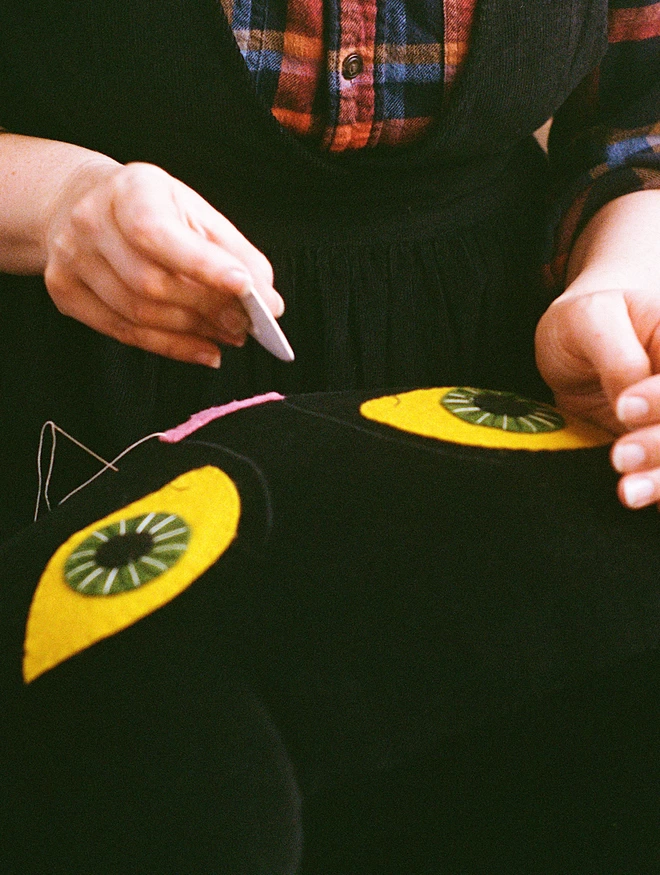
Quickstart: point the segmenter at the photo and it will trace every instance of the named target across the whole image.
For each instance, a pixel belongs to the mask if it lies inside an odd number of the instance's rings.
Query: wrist
[[[575,295],[611,289],[636,289],[642,291],[660,293],[660,189],[630,193],[608,203],[595,214],[575,241],[568,264],[566,294]]]
[[[27,274],[43,273],[47,259],[47,238],[54,214],[65,200],[67,191],[87,174],[100,173],[101,167],[120,166],[112,159],[99,153],[71,144],[8,133],[0,135],[0,270],[8,273]]]
[[[58,182],[45,204],[39,244],[41,268],[39,272],[43,272],[47,263],[51,246],[61,228],[65,225],[78,203],[91,191],[116,174],[123,166],[109,157],[94,153],[90,153],[85,156],[81,155],[78,163],[73,164],[65,175]]]

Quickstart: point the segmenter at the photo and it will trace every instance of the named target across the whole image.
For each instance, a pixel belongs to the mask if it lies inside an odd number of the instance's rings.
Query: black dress
[[[545,158],[530,136],[558,107],[599,59],[605,46],[607,3],[572,0],[520,4],[507,0],[479,3],[467,63],[436,126],[422,143],[403,149],[374,149],[369,154],[330,156],[313,153],[282,128],[260,102],[217,0],[195,2],[115,2],[85,8],[66,2],[6,2],[0,12],[0,121],[10,131],[76,143],[125,161],[155,162],[199,191],[271,259],[287,309],[281,323],[297,354],[294,365],[282,365],[251,341],[244,350],[226,350],[219,373],[167,361],[120,345],[57,314],[39,279],[2,277],[3,370],[2,397],[6,455],[14,461],[7,489],[18,471],[31,499],[36,489],[34,456],[41,424],[48,418],[103,455],[110,455],[150,431],[173,425],[203,407],[265,391],[298,392],[461,383],[544,393],[532,361],[533,326],[547,302],[539,284],[548,185]],[[26,519],[25,502],[11,511]]]
[[[379,429],[354,431],[357,399],[375,389],[462,383],[543,393],[532,359],[532,326],[546,303],[538,281],[543,245],[548,169],[530,134],[555,112],[604,52],[607,10],[605,0],[484,0],[479,5],[469,60],[434,131],[414,148],[338,157],[316,155],[283,130],[260,103],[216,0],[129,0],[91,4],[5,0],[0,8],[0,121],[8,130],[77,143],[121,160],[153,161],[198,190],[271,258],[287,311],[281,322],[297,353],[295,365],[281,365],[255,344],[226,352],[220,373],[177,364],[117,344],[55,313],[40,280],[2,277],[4,495],[8,529],[27,518],[36,487],[34,457],[41,423],[49,418],[106,457],[151,431],[174,425],[201,408],[264,391],[358,390],[344,399],[328,395],[250,411],[213,427],[179,453],[137,451],[116,483],[92,489],[10,544],[2,555],[4,603],[2,673],[3,796],[5,870],[33,859],[37,871],[165,871],[293,872],[300,855],[300,787],[307,844],[301,871],[312,873],[538,872],[635,871],[644,828],[652,825],[656,757],[636,758],[632,749],[654,737],[655,667],[639,660],[608,674],[607,665],[650,649],[657,641],[657,556],[648,548],[658,523],[652,511],[632,519],[616,504],[605,449],[565,467],[552,458],[541,475],[529,458],[513,476],[511,459],[425,446],[422,438],[383,442]],[[55,548],[75,530],[193,465],[216,461],[234,477],[245,500],[245,524],[225,560],[166,608],[51,672],[26,692],[18,673],[26,614],[38,574]],[[55,469],[54,495],[81,480],[79,457]],[[265,482],[276,499],[278,538],[264,542]],[[525,716],[494,733],[480,724],[521,707]],[[222,841],[238,834],[239,846],[221,860]],[[608,861],[619,827],[627,847]],[[215,786],[224,764],[234,787]],[[588,849],[586,866],[571,857],[571,848]],[[584,685],[584,671],[604,669],[598,681]],[[594,584],[576,593],[572,576]]]

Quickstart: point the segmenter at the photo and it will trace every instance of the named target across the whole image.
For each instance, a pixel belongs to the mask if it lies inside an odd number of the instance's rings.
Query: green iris
[[[470,423],[511,432],[526,433],[536,433],[557,431],[565,427],[565,421],[556,410],[548,405],[530,400],[509,392],[476,389],[467,387],[462,387],[449,391],[441,400],[442,406],[451,413],[461,419]]]
[[[64,576],[69,587],[84,595],[110,595],[133,590],[159,576],[173,566],[186,551],[190,537],[190,528],[180,516],[163,512],[144,514],[134,518],[119,521],[98,529],[82,542],[68,558],[64,566]]]

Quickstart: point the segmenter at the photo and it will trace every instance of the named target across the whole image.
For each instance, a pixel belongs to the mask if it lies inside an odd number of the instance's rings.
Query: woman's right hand
[[[59,311],[117,340],[172,359],[218,367],[221,361],[217,343],[241,346],[245,341],[250,322],[240,302],[240,293],[252,284],[277,318],[285,308],[273,285],[273,271],[267,259],[226,219],[193,190],[158,167],[140,163],[122,165],[98,155],[81,164],[68,177],[51,202],[45,225],[45,284]]]

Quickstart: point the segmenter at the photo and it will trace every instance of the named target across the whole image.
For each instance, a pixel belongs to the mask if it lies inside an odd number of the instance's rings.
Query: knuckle
[[[646,369],[646,357],[641,347],[639,350],[633,349],[619,350],[615,360],[606,364],[604,369],[616,375],[622,374],[635,373],[640,367]]]
[[[124,220],[125,231],[132,242],[141,249],[148,248],[152,241],[163,235],[159,221],[149,203],[135,203],[128,211]]]
[[[56,233],[49,242],[49,246],[51,262],[63,261],[68,262],[72,260],[75,247],[71,234],[64,230]]]
[[[149,324],[152,313],[152,308],[144,301],[136,297],[130,297],[126,303],[125,308],[125,314],[129,321],[134,325],[142,325]]]
[[[564,302],[562,313],[563,317],[572,325],[578,325],[590,322],[594,314],[593,302],[590,296],[583,296]]]
[[[155,165],[147,162],[135,161],[125,165],[124,170],[124,178],[131,184],[143,184],[144,182],[159,181],[167,176],[166,171]]]
[[[168,296],[167,282],[161,271],[150,266],[146,266],[138,274],[136,278],[137,286],[139,293],[152,302],[164,302]]]
[[[71,212],[71,225],[78,231],[90,235],[96,234],[99,230],[101,226],[100,210],[91,197],[85,197],[76,203]]]
[[[154,241],[158,242],[164,238],[167,230],[162,211],[162,198],[157,192],[162,186],[162,173],[154,166],[142,164],[133,164],[126,167],[123,172],[115,181],[116,189],[115,196],[122,228],[131,241],[141,248],[150,248]]]
[[[184,308],[178,307],[171,311],[171,317],[174,330],[180,333],[202,334],[203,330],[203,319],[197,314]]]
[[[157,168],[152,165],[140,162],[132,162],[125,165],[120,173],[113,177],[113,182],[116,192],[121,195],[127,194],[132,196],[138,191],[142,189],[153,181]]]

